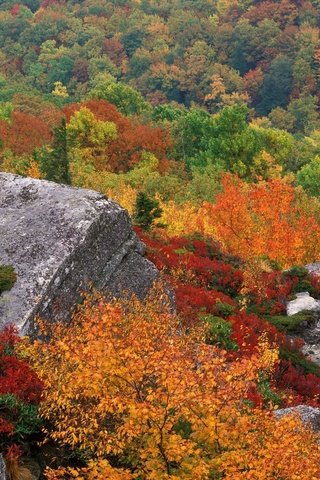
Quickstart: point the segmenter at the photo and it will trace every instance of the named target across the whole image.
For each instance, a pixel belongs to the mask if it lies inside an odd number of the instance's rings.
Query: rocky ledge
[[[37,315],[56,320],[67,318],[75,304],[79,301],[81,292],[90,286],[117,296],[130,291],[141,297],[145,296],[158,274],[156,267],[144,257],[144,246],[133,231],[129,217],[126,211],[118,205],[97,192],[60,185],[51,182],[22,177],[10,174],[0,173],[0,264],[13,265],[17,274],[17,281],[13,289],[0,295],[0,328],[9,323],[14,323],[22,334],[29,332]]]

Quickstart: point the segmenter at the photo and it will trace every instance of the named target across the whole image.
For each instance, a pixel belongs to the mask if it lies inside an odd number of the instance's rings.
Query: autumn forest
[[[116,201],[129,212],[136,232],[146,246],[146,255],[161,273],[144,302],[134,297],[108,301],[97,290],[85,295],[70,321],[51,325],[39,319],[39,338],[21,337],[10,324],[0,332],[0,450],[6,463],[8,480],[106,480],[318,480],[320,476],[320,436],[295,414],[278,416],[276,411],[302,405],[320,409],[320,365],[305,353],[302,330],[317,320],[309,310],[287,316],[287,304],[303,291],[320,301],[320,277],[304,267],[320,260],[320,2],[316,0],[5,0],[0,2],[0,171],[97,191]],[[0,295],[12,288],[18,277],[10,266],[0,264]],[[36,478],[31,460],[40,466],[41,473]]]

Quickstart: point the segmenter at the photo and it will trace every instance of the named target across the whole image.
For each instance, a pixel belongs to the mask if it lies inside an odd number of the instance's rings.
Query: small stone
[[[314,263],[310,263],[312,264],[305,265],[305,267],[308,271],[310,273],[314,275],[319,276],[320,274],[320,262],[316,262]]]

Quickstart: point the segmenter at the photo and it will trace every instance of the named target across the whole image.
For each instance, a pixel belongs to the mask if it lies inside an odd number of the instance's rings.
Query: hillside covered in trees
[[[47,480],[316,480],[320,478],[319,434],[301,423],[297,415],[276,419],[275,410],[301,404],[320,409],[320,367],[303,353],[302,331],[319,319],[314,313],[303,312],[287,317],[286,303],[305,290],[320,300],[320,278],[303,267],[320,259],[320,6],[318,0],[307,1],[277,0],[3,0],[0,5],[0,171],[96,190],[117,201],[129,212],[137,232],[147,246],[147,257],[160,269],[161,281],[143,304],[136,299],[106,303],[97,291],[85,298],[69,325],[39,325],[42,340],[21,339],[11,326],[0,333],[0,450],[4,455],[11,480],[32,480],[29,458],[35,458]],[[0,295],[11,288],[17,277],[13,266],[1,265],[0,270]],[[165,307],[163,282],[170,287],[176,298],[176,313]]]
[[[189,107],[194,104],[215,113],[224,105],[247,104],[255,117],[267,117],[263,124],[295,133],[308,134],[319,126],[317,110],[320,75],[319,20],[319,6],[316,1],[258,1],[188,0],[159,1],[149,0],[85,1],[77,2],[62,0],[4,0],[0,6],[1,94],[4,100],[11,101],[13,95],[33,91],[34,95],[50,96],[53,91],[59,92],[55,82],[60,82],[72,101],[78,101],[88,94],[96,96],[103,93],[125,113],[140,113],[147,108],[146,101],[153,105],[173,102]],[[123,85],[113,85],[118,80],[137,90],[143,97]],[[121,105],[121,92],[126,98]]]

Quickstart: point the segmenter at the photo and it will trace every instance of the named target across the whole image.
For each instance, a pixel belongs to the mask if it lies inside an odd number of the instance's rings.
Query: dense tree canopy
[[[148,258],[155,263],[166,283],[144,304],[133,299],[128,303],[114,302],[109,305],[96,293],[80,306],[69,324],[52,326],[49,338],[45,327],[42,340],[19,339],[11,327],[0,333],[0,445],[6,459],[10,480],[32,479],[23,457],[35,454],[49,467],[45,473],[47,480],[152,480],[243,480],[315,480],[319,478],[319,438],[294,417],[275,420],[274,408],[302,404],[320,406],[320,368],[303,354],[300,331],[314,319],[307,311],[288,318],[285,304],[303,290],[320,299],[320,279],[302,266],[320,259],[320,94],[319,3],[315,0],[244,1],[204,0],[7,0],[0,2],[0,170],[97,190],[119,202],[130,213],[137,232],[146,243]],[[0,293],[4,300],[17,277],[10,265],[0,267]],[[169,287],[174,294],[177,310],[173,315],[165,300]]]
[[[138,2],[131,0],[125,2],[101,1],[97,2],[85,1],[76,4],[72,1],[48,0],[2,1],[0,12],[0,71],[8,81],[15,83],[13,88],[0,87],[9,101],[12,97],[12,93],[23,77],[24,84],[44,95],[50,95],[57,81],[63,83],[72,101],[77,101],[84,95],[106,99],[117,106],[124,115],[140,113],[147,108],[147,99],[153,104],[173,101],[188,105],[194,102],[201,106],[209,106],[208,99],[214,104],[242,99],[260,115],[267,115],[277,108],[292,110],[292,103],[316,94],[319,83],[318,10],[317,5],[306,1],[297,4],[288,0],[257,3],[235,1],[229,4],[207,0],[199,2],[176,1],[163,3],[153,0]],[[298,122],[293,128],[298,131],[301,127]]]

